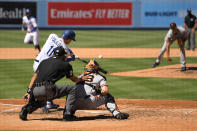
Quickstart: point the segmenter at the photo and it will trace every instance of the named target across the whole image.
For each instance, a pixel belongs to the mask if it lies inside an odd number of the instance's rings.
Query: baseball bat
[[[109,73],[108,72],[100,67],[99,66],[98,70],[103,73],[105,74]],[[76,58],[86,64],[88,64],[88,62],[87,61],[82,59],[78,57]]]

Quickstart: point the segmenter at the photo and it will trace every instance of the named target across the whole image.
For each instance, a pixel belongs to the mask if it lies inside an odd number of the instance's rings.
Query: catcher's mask
[[[85,70],[88,72],[98,72],[99,64],[93,59],[91,59],[85,67]]]

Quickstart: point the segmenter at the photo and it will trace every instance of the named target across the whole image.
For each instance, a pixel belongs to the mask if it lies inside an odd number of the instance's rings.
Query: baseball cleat
[[[28,115],[27,110],[26,108],[22,108],[21,112],[19,114],[20,119],[25,121],[26,119],[27,121],[27,113]]]
[[[69,114],[65,114],[64,116],[63,114],[63,121],[73,121],[77,120],[77,117],[74,115]]]
[[[48,109],[55,109],[59,108],[59,105],[55,104],[52,104],[50,108]]]
[[[120,113],[122,112],[118,113],[115,117],[114,115],[115,119],[127,119],[129,116],[129,114],[125,113]]]
[[[50,101],[47,101],[47,105],[45,106],[49,109],[55,109],[59,108],[59,105],[58,104],[54,104],[52,100],[48,100]]]
[[[48,108],[46,107],[48,106],[44,106],[43,108],[42,106],[42,111],[45,113],[49,113],[50,112]]]
[[[181,67],[181,71],[186,71],[186,67]]]
[[[161,63],[154,62],[156,63],[152,64],[152,68],[153,68],[159,65]]]

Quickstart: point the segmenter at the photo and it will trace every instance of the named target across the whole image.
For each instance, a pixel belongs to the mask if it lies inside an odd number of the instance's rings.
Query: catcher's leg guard
[[[109,94],[107,94],[106,97],[106,104],[105,105],[108,110],[114,115],[112,116],[116,116],[119,112],[120,113],[117,107],[117,103],[116,105],[114,97]]]
[[[116,102],[115,104],[115,100],[114,97],[109,94],[107,94],[106,97],[106,106],[109,111],[113,114],[114,118],[119,119],[127,119],[129,116],[129,114],[125,113],[121,113],[118,108]]]

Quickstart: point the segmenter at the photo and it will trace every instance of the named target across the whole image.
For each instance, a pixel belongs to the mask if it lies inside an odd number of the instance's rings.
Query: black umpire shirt
[[[185,21],[186,25],[190,28],[193,28],[195,24],[196,18],[196,16],[192,15],[188,15],[185,17]]]
[[[54,83],[59,80],[65,76],[68,78],[72,76],[73,76],[73,71],[72,66],[68,63],[59,58],[53,57],[47,59],[42,61],[39,65],[37,71],[36,69],[37,77],[34,83],[40,83],[46,81]]]

